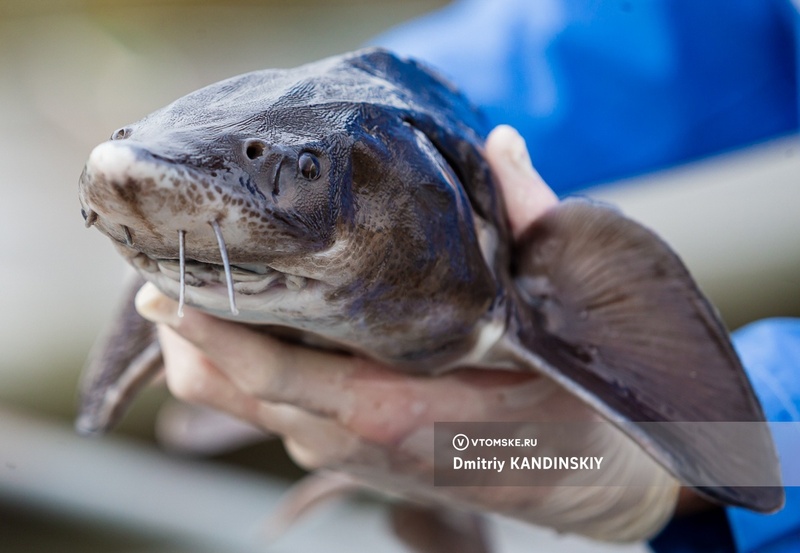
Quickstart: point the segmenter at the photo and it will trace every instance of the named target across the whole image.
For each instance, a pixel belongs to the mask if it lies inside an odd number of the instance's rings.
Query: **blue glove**
[[[793,425],[783,425],[780,431],[774,433],[779,455],[781,459],[784,482],[797,484],[800,479],[800,319],[771,319],[752,324],[734,333],[734,343],[748,373],[769,421],[798,423]],[[786,504],[783,510],[773,515],[761,515],[737,508],[728,508],[727,512],[732,532],[739,551],[757,551],[767,553],[800,552],[800,487],[787,487]]]
[[[471,100],[482,108],[492,124],[507,123],[517,128],[526,139],[535,168],[559,195],[593,184],[651,171],[797,130],[798,114],[794,29],[798,15],[790,0],[622,0],[614,3],[591,0],[461,0],[438,12],[382,35],[372,42],[430,63],[462,88]]]

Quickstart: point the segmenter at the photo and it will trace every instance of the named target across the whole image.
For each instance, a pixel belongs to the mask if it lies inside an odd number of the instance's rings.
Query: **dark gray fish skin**
[[[506,226],[493,224],[501,216],[480,151],[484,129],[477,113],[459,96],[432,75],[413,65],[376,52],[319,62],[293,70],[259,71],[224,81],[195,92],[117,132],[113,140],[95,149],[81,178],[80,195],[84,211],[97,214],[94,226],[114,239],[125,257],[133,258],[141,252],[158,261],[178,259],[177,231],[186,231],[186,256],[197,263],[220,264],[220,251],[208,223],[218,221],[233,264],[300,277],[316,287],[311,309],[296,302],[265,308],[259,293],[241,294],[237,321],[291,326],[322,335],[357,350],[369,342],[368,355],[423,372],[450,365],[471,349],[478,322],[501,319],[503,286],[494,278],[495,268],[484,260],[472,213],[473,209],[501,235]],[[227,304],[215,305],[212,298],[192,299],[186,301],[220,316],[228,315]],[[305,179],[298,164],[310,155],[317,161],[319,175]],[[158,272],[142,271],[143,276],[176,297]],[[498,266],[505,265],[506,246],[493,255]],[[470,171],[469,186],[461,187],[458,171]],[[438,309],[426,309],[435,294]],[[127,234],[132,236],[134,248],[127,246]],[[495,241],[507,245],[504,234]],[[427,91],[422,98],[412,90]]]
[[[123,129],[93,152],[80,180],[80,202],[91,223],[114,240],[120,252],[165,293],[177,299],[181,288],[176,277],[179,231],[186,235],[186,304],[244,323],[285,326],[328,344],[375,358],[404,370],[431,373],[465,364],[545,373],[582,398],[626,432],[679,479],[691,484],[712,473],[722,482],[744,470],[780,479],[776,454],[766,425],[745,470],[720,452],[734,443],[646,426],[648,422],[715,421],[763,421],[764,415],[721,322],[678,258],[656,235],[611,209],[580,200],[565,201],[534,224],[512,252],[503,208],[482,153],[486,125],[464,97],[426,68],[381,50],[366,50],[291,69],[253,72],[203,88]],[[114,423],[96,408],[107,400],[108,374],[125,375],[124,359],[115,359],[85,379],[83,421],[96,430]],[[699,490],[714,500],[769,513],[783,505],[783,489],[721,486]],[[230,259],[223,272],[224,255],[211,224],[218,226]],[[236,299],[226,300],[226,286]]]

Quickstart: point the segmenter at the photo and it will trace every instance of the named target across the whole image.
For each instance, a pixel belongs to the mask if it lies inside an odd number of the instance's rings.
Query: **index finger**
[[[252,401],[237,398],[257,398],[272,403],[288,404],[323,418],[335,419],[344,427],[362,437],[377,443],[394,443],[421,425],[436,420],[480,420],[498,408],[506,408],[510,392],[499,388],[518,387],[520,375],[509,376],[495,371],[479,381],[454,373],[433,378],[403,374],[370,360],[310,348],[281,341],[233,322],[220,320],[190,308],[186,309],[183,319],[177,316],[177,304],[159,292],[151,283],[141,289],[136,299],[136,306],[141,315],[154,322],[165,324],[199,351],[212,364],[204,371],[213,377],[216,371],[222,373],[238,390],[223,385],[209,386],[209,380],[195,379],[189,366],[182,373],[190,380],[173,383],[194,401],[212,405],[249,420],[258,420],[252,414]],[[185,349],[171,356],[189,358]],[[496,382],[496,394],[486,391]],[[282,432],[273,424],[270,430]]]

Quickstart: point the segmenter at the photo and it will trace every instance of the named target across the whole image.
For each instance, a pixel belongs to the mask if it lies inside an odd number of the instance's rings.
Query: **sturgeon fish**
[[[698,492],[715,501],[769,513],[783,505],[783,488],[724,485],[758,475],[780,482],[778,459],[766,424],[750,439],[758,446],[746,454],[731,451],[737,437],[698,435],[680,425],[652,425],[647,423],[695,421],[764,421],[763,412],[720,319],[677,255],[656,234],[609,207],[581,199],[567,199],[543,215],[512,245],[504,209],[483,154],[487,124],[464,96],[431,70],[378,48],[330,58],[293,69],[256,71],[204,87],[118,131],[92,151],[80,178],[79,193],[85,223],[103,232],[143,278],[183,305],[246,325],[262,325],[314,344],[373,358],[402,371],[436,375],[461,366],[536,372],[550,377],[613,422],[682,482],[693,483],[712,473],[723,485],[699,487]],[[126,308],[92,358],[82,380],[79,430],[98,433],[116,424],[129,400],[160,364],[160,351],[151,325],[136,314],[129,297]]]

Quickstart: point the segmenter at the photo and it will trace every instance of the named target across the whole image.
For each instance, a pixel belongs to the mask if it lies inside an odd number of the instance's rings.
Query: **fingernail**
[[[163,323],[174,327],[178,323],[177,307],[177,303],[171,299],[163,295],[154,284],[148,282],[140,289],[135,298],[135,306],[137,311],[142,317],[155,323]]]
[[[509,127],[507,149],[509,157],[515,171],[524,176],[536,175],[524,138],[514,129]]]

